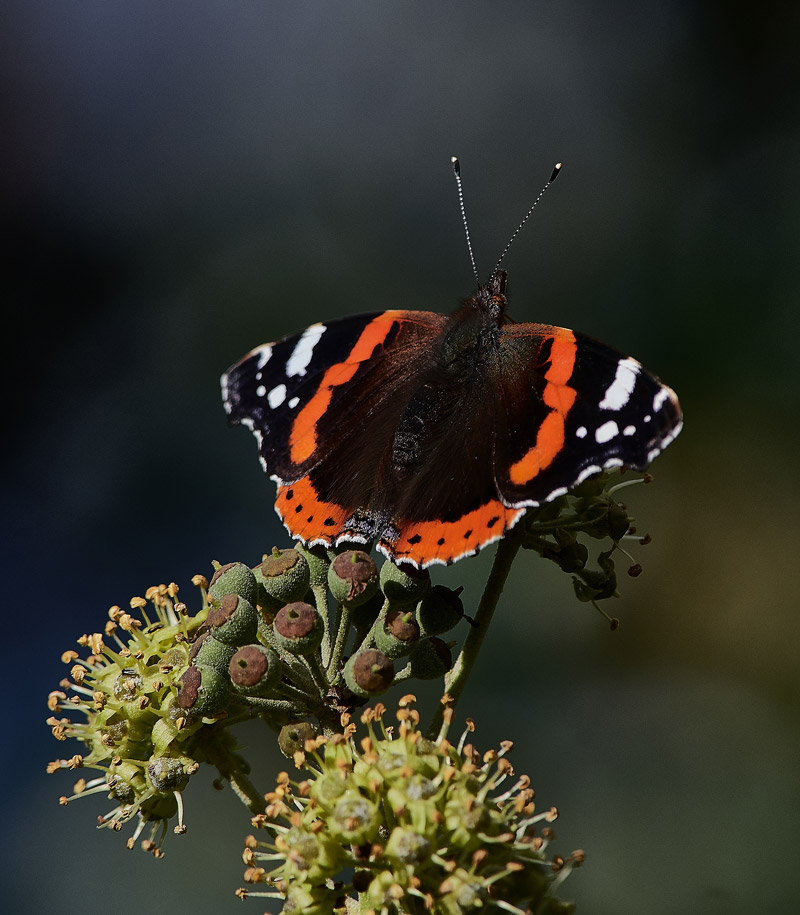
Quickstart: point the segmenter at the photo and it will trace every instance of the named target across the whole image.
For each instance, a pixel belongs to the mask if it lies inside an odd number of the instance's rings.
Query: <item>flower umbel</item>
[[[62,805],[78,797],[107,794],[114,806],[97,820],[100,826],[117,831],[134,818],[139,821],[127,844],[130,849],[150,824],[142,846],[159,857],[169,821],[176,819],[175,833],[184,833],[182,791],[201,762],[211,762],[232,781],[244,775],[246,763],[233,752],[233,738],[213,721],[188,714],[178,700],[185,688],[180,681],[191,660],[191,641],[209,615],[204,576],[195,576],[194,583],[202,590],[203,606],[196,615],[190,615],[185,605],[177,600],[178,586],[173,584],[149,588],[145,598],[132,598],[130,614],[117,606],[111,608],[104,632],[82,636],[77,642],[90,652],[84,659],[75,651],[66,651],[61,660],[71,665],[70,678],[62,680],[60,690],[51,693],[47,703],[52,712],[61,712],[68,716],[48,718],[54,736],[60,740],[75,738],[86,744],[86,752],[50,763],[47,771],[88,770],[97,776],[78,779],[72,797],[61,797]],[[72,719],[76,712],[83,720]]]
[[[584,857],[577,851],[568,859],[547,856],[555,807],[537,812],[528,776],[517,776],[507,756],[513,745],[505,740],[499,749],[480,754],[468,740],[474,728],[470,720],[456,745],[447,739],[454,712],[446,707],[442,727],[434,741],[423,737],[413,695],[399,700],[397,729],[385,724],[386,707],[379,703],[361,715],[367,734],[358,740],[355,725],[344,715],[344,734],[310,739],[294,756],[295,765],[308,776],[295,782],[283,771],[273,792],[267,795],[267,812],[253,818],[253,825],[272,834],[267,840],[248,837],[244,854],[246,883],[269,886],[269,890],[241,889],[240,896],[256,895],[284,899],[284,911],[326,915],[343,906],[349,896],[348,909],[359,902],[361,912],[459,915],[476,910],[504,909],[509,912],[569,913],[573,907],[555,898],[551,892]]]

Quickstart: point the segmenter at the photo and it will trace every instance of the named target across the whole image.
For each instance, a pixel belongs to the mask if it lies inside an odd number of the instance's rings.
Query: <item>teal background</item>
[[[319,320],[392,306],[450,311],[473,287],[448,157],[460,155],[478,267],[486,273],[558,160],[564,171],[507,257],[512,316],[575,327],[632,353],[679,392],[686,416],[685,432],[654,465],[655,484],[630,492],[629,505],[655,541],[636,553],[646,572],[624,584],[617,633],[573,597],[568,578],[530,554],[520,557],[459,714],[475,717],[481,749],[513,738],[515,766],[531,775],[541,805],[558,805],[557,850],[586,849],[587,864],[563,886],[582,914],[783,913],[800,906],[797,824],[800,795],[799,645],[797,588],[800,492],[797,479],[800,96],[796,56],[798,8],[790,4],[517,2],[477,3],[97,2],[27,0],[4,13],[4,168],[0,169],[7,233],[3,476],[5,588],[2,898],[10,912],[235,912],[247,816],[230,793],[217,794],[200,775],[187,793],[188,834],[168,839],[164,862],[124,850],[123,839],[92,828],[103,803],[55,804],[72,779],[43,775],[46,761],[68,752],[48,735],[45,696],[67,672],[58,659],[80,634],[102,628],[106,608],[163,581],[184,585],[214,559],[256,561],[264,549],[285,541],[249,433],[227,429],[217,389],[220,372],[251,347]],[[435,575],[476,599],[491,558],[488,553]],[[255,728],[241,733],[266,781],[284,763]]]

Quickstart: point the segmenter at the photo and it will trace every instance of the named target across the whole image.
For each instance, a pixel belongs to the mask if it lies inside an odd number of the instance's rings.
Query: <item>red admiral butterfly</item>
[[[223,399],[230,425],[246,425],[257,437],[261,462],[278,485],[275,507],[290,534],[308,544],[336,545],[344,541],[373,542],[388,558],[420,567],[456,561],[499,539],[529,508],[550,501],[601,470],[623,465],[642,470],[679,434],[682,422],[677,396],[634,359],[575,331],[544,324],[511,322],[506,313],[506,272],[496,268],[489,280],[449,316],[423,311],[390,310],[314,324],[302,332],[254,349],[222,376]]]

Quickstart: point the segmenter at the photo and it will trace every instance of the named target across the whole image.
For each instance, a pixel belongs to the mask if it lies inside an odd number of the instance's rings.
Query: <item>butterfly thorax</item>
[[[417,374],[415,385],[400,419],[393,439],[389,464],[394,483],[414,477],[430,460],[431,456],[453,425],[464,421],[476,384],[486,377],[487,370],[499,343],[505,297],[486,286],[481,288],[455,312],[450,317],[426,370]]]

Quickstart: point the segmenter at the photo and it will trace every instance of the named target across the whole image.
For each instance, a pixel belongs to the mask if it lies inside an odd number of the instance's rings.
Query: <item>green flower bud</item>
[[[378,695],[388,689],[394,678],[394,666],[391,660],[379,650],[367,649],[350,657],[344,668],[344,679],[349,689],[355,694],[363,698]]]
[[[189,653],[189,663],[193,665],[211,667],[223,674],[227,673],[229,662],[236,650],[234,646],[228,645],[218,640],[211,631],[206,631],[199,636],[193,644]]]
[[[380,571],[380,587],[387,600],[393,605],[402,606],[408,604],[414,604],[421,599],[430,586],[430,574],[427,569],[421,570],[407,563],[397,564],[387,560],[383,564]]]
[[[220,601],[227,594],[237,594],[254,606],[256,599],[256,582],[251,570],[241,562],[234,562],[223,565],[216,569],[209,585],[209,598],[215,601]]]
[[[562,570],[569,573],[578,572],[584,568],[588,559],[588,550],[585,545],[576,540],[575,542],[562,547],[558,554],[556,561]]]
[[[179,758],[161,757],[152,757],[147,766],[147,778],[153,788],[162,793],[169,793],[183,790],[188,782],[189,776],[185,769],[184,760]]]
[[[177,696],[177,703],[184,711],[189,713],[196,718],[209,717],[223,710],[228,704],[230,700],[230,681],[228,677],[221,674],[212,668],[192,666],[185,671],[180,678],[181,688]]]
[[[258,618],[255,610],[250,602],[237,594],[231,593],[223,596],[220,601],[219,606],[212,606],[205,623],[216,639],[228,645],[238,647],[255,641],[258,629]]]
[[[109,771],[106,780],[109,791],[109,797],[117,800],[122,804],[132,804],[136,796],[142,794],[146,788],[145,778],[141,769],[127,762],[122,762],[113,768],[113,772]]]
[[[436,637],[431,637],[421,641],[415,646],[410,655],[409,660],[413,677],[423,680],[435,679],[445,675],[450,669],[452,665],[452,657],[450,649],[444,641]]]
[[[316,728],[309,722],[304,721],[287,724],[282,727],[278,737],[279,748],[285,757],[292,758],[296,752],[304,751],[306,741],[314,739],[317,735]]]
[[[374,560],[363,550],[349,550],[337,555],[329,567],[328,578],[328,585],[335,599],[340,603],[354,607],[366,601],[375,594],[378,588],[379,574]]]
[[[314,652],[319,646],[324,635],[324,623],[319,613],[312,605],[302,602],[294,602],[282,607],[275,617],[273,624],[273,630],[276,641],[281,648],[292,654],[304,655]]]
[[[317,803],[327,810],[331,810],[347,789],[347,784],[342,774],[338,771],[333,770],[325,773],[317,778],[311,785],[310,793]]]
[[[397,884],[395,874],[390,870],[382,870],[375,873],[363,894],[360,901],[364,907],[364,911],[373,911],[378,912],[395,910],[397,901],[394,897]]]
[[[378,626],[375,633],[375,639],[376,647],[388,657],[394,659],[408,654],[420,639],[420,627],[414,617],[413,611],[395,609],[388,612],[382,625]]]
[[[292,827],[282,837],[281,846],[285,845],[287,856],[294,866],[301,872],[308,871],[312,868],[319,854],[319,845],[313,833],[299,827]]]
[[[308,592],[310,581],[310,570],[306,558],[296,549],[279,550],[276,546],[270,554],[265,554],[260,567],[259,583],[268,597],[275,601],[279,607],[291,602],[302,600]]]
[[[431,848],[430,841],[413,828],[398,826],[393,830],[385,847],[385,855],[394,865],[407,866],[419,865],[429,858]]]
[[[438,901],[442,908],[442,911],[456,915],[484,905],[484,900],[488,895],[487,890],[482,881],[473,877],[463,868],[458,868],[443,881],[440,888],[442,896]]]
[[[430,636],[439,635],[452,629],[464,617],[464,609],[460,596],[461,588],[453,590],[441,585],[436,585],[428,591],[417,606],[417,618],[423,635]]]
[[[608,510],[608,532],[611,539],[617,542],[627,533],[631,522],[626,509],[619,503],[611,501]]]
[[[329,829],[331,837],[347,844],[359,845],[374,841],[377,837],[381,819],[378,807],[370,800],[357,791],[347,791],[336,803],[328,820]]]
[[[339,895],[337,890],[330,889],[325,885],[312,886],[308,884],[292,883],[288,889],[281,915],[331,915]]]
[[[243,695],[263,697],[272,691],[280,679],[282,670],[279,658],[273,651],[259,644],[251,644],[238,649],[230,658],[228,672],[234,689]]]

